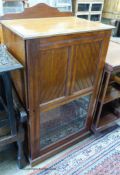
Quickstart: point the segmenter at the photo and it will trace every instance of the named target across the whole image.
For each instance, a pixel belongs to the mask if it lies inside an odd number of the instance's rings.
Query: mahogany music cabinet
[[[98,23],[92,22],[74,17],[73,16],[65,17],[58,11],[56,11],[58,17],[27,19],[23,19],[7,21],[2,21],[4,41],[10,52],[25,66],[24,72],[18,71],[12,75],[13,81],[17,91],[29,114],[28,129],[29,152],[31,164],[33,165],[40,161],[41,161],[77,142],[83,137],[85,137],[90,131],[93,113],[98,89],[106,55],[112,27]]]

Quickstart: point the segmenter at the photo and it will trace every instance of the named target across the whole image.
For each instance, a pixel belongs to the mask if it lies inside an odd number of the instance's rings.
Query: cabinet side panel
[[[26,75],[25,70],[26,72],[25,63],[25,42],[21,39],[23,38],[21,38],[12,32],[8,29],[4,27],[3,28],[3,33],[4,43],[7,47],[7,48],[10,52],[24,67],[24,69],[20,70],[18,70],[11,72],[11,76],[12,76],[13,83],[20,98],[23,103],[26,104]]]
[[[92,125],[94,117],[94,115],[96,111],[96,106],[98,102],[99,90],[102,77],[103,71],[103,69],[105,65],[105,61],[108,49],[110,39],[111,33],[111,31],[106,31],[105,33],[105,37],[103,38],[101,47],[99,57],[99,61],[97,69],[97,73],[95,83],[93,97],[93,103],[90,105],[94,106],[91,108],[92,112],[91,112],[92,114],[90,120],[88,122],[90,127]]]

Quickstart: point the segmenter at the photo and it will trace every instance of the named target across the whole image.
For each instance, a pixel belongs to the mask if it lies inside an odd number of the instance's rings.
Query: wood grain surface
[[[32,164],[33,163],[43,160],[75,143],[82,137],[88,134],[92,124],[94,108],[95,106],[100,81],[102,74],[111,33],[111,26],[105,26],[99,23],[90,22],[74,17],[65,17],[60,13],[62,17],[32,19],[4,21],[3,33],[4,35],[4,41],[10,51],[15,55],[17,59],[23,63],[25,67],[23,76],[19,79],[15,73],[12,77],[17,79],[14,84],[25,105],[28,112],[28,128],[29,156]],[[91,95],[90,103],[87,109],[88,112],[84,127],[78,132],[71,135],[71,136],[57,142],[42,150],[40,146],[40,139],[41,135],[40,130],[40,120],[42,112],[46,112],[73,101],[87,95]]]
[[[96,31],[106,30],[114,28],[113,26],[105,25],[101,23],[89,21],[84,19],[82,19],[75,17],[56,17],[52,18],[48,18],[30,19],[26,19],[12,20],[8,20],[2,21],[2,24],[21,37],[25,39],[40,38],[53,36],[60,35],[65,35],[73,33],[82,33]]]
[[[120,43],[118,43],[111,41],[109,44],[108,52],[107,55],[106,59],[106,63],[111,66],[114,67],[120,66]]]

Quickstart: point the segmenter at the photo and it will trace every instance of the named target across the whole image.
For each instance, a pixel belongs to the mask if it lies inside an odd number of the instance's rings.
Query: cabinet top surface
[[[120,43],[115,43],[117,42],[110,41],[110,42],[107,55],[106,62],[106,63],[114,68],[115,67],[120,66]]]
[[[24,39],[40,38],[53,36],[60,35],[64,35],[76,33],[82,33],[96,31],[112,29],[113,27],[114,26],[105,25],[97,22],[93,22],[82,19],[75,17],[56,17],[52,18],[42,18],[26,19],[8,20],[6,20],[2,21],[2,24],[18,35]]]

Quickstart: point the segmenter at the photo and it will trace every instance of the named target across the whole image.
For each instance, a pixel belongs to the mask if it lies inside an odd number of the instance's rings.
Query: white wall
[[[45,3],[49,5],[54,6],[55,0],[29,0],[29,5],[30,7],[35,5],[39,3]]]
[[[0,0],[0,16],[3,15],[3,7],[2,0]]]
[[[51,6],[55,6],[54,5],[56,1],[57,0],[28,0],[29,4],[30,7],[42,2],[43,3],[45,3]],[[0,15],[3,15],[3,5],[2,0],[0,0]]]

